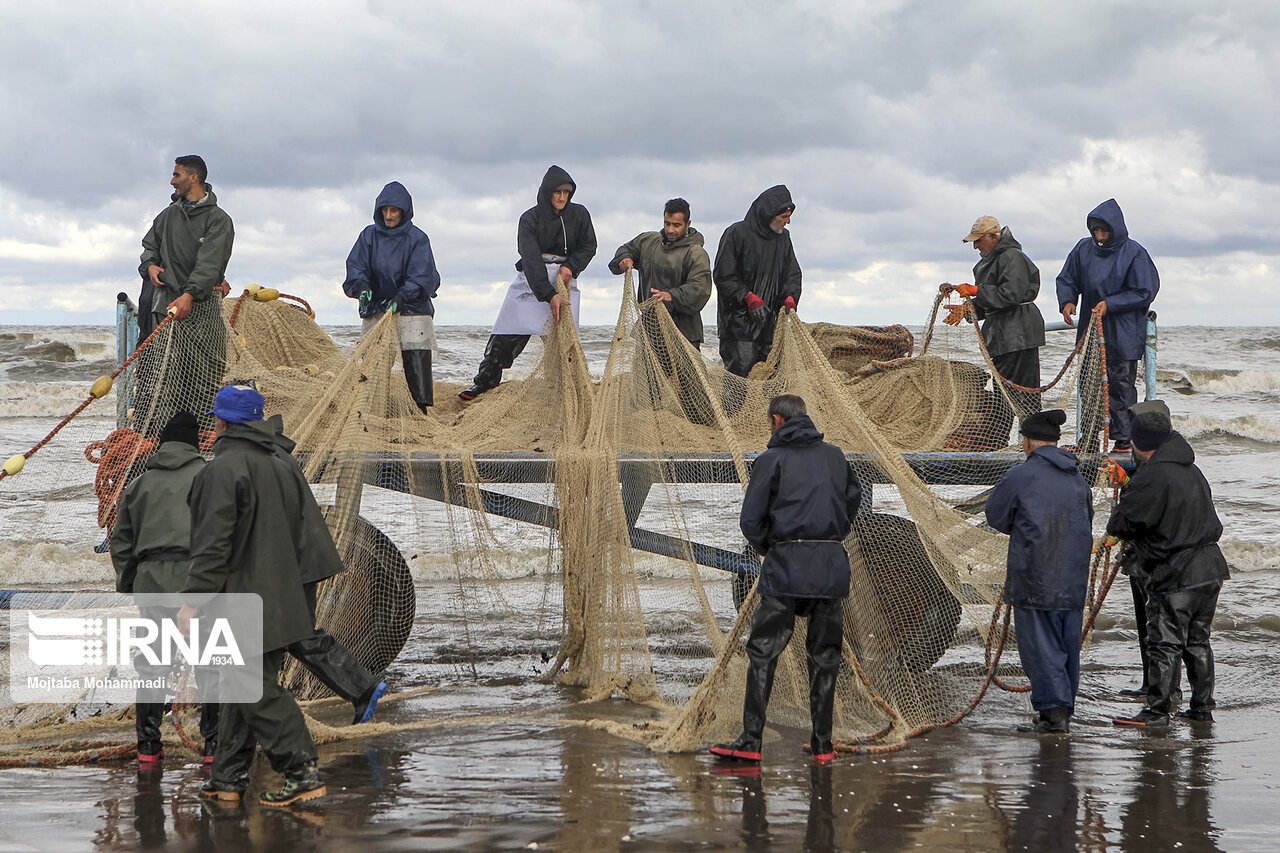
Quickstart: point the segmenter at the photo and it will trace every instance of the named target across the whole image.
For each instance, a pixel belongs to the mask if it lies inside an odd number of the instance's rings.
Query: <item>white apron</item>
[[[494,335],[541,335],[549,333],[551,326],[550,303],[539,301],[533,293],[523,272],[519,272],[510,285],[492,330]],[[579,324],[580,297],[576,277],[569,281],[571,307],[575,329]],[[554,262],[546,265],[549,280],[553,282],[557,280],[562,263]]]

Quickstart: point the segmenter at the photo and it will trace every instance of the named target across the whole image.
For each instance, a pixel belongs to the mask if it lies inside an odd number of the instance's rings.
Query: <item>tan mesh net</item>
[[[576,713],[575,717],[665,750],[689,750],[738,733],[757,561],[736,528],[742,489],[754,458],[767,445],[767,400],[782,391],[802,395],[818,428],[849,454],[865,489],[865,509],[847,542],[854,577],[845,608],[845,649],[836,702],[836,746],[846,750],[892,748],[909,735],[961,719],[990,687],[1021,690],[1007,608],[1000,604],[1007,539],[982,525],[983,495],[1021,455],[1008,448],[1016,418],[1042,406],[1072,412],[1062,443],[1095,450],[1106,422],[1101,343],[1092,330],[1043,395],[998,381],[972,326],[935,327],[941,296],[934,305],[920,349],[905,327],[868,329],[804,324],[793,312],[780,317],[772,353],[745,380],[710,365],[680,335],[661,301],[636,304],[628,273],[607,364],[595,379],[570,321],[554,327],[532,372],[464,406],[447,383],[437,383],[435,409],[421,415],[403,382],[395,323],[384,318],[346,357],[301,307],[286,300],[227,299],[219,316],[163,326],[138,355],[129,388],[128,423],[103,452],[116,474],[99,487],[105,523],[121,488],[154,446],[147,441],[178,407],[207,412],[215,383],[253,379],[293,440],[349,570],[322,587],[318,621],[377,672],[397,657],[411,634],[423,669],[447,663],[435,686],[443,691],[474,677],[511,679],[513,694],[539,678],[581,688],[587,702],[617,696],[657,709],[635,715]],[[774,724],[809,726],[802,620],[779,666],[768,716]],[[11,709],[5,743],[66,737],[79,714],[72,709]],[[289,665],[283,678],[305,698],[322,702],[326,690],[302,669]],[[1088,606],[1096,609],[1108,583],[1098,560]],[[128,709],[79,725],[103,729],[127,719]],[[1097,480],[1097,456],[1084,455],[1086,477]],[[386,731],[386,725],[353,726],[348,735]],[[16,747],[5,752],[10,763],[31,757]],[[1101,482],[1094,493],[1100,508],[1110,495]],[[516,700],[492,713],[520,715]],[[66,752],[78,761],[98,746]],[[344,733],[315,724],[325,738]]]

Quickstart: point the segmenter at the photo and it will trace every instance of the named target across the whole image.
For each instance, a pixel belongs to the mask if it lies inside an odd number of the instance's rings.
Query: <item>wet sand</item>
[[[1164,735],[1113,728],[1105,718],[1138,707],[1111,699],[1135,671],[1094,659],[1086,670],[1074,733],[1068,738],[1019,735],[1011,729],[1024,715],[1023,698],[998,694],[962,725],[917,739],[901,752],[875,757],[843,756],[829,768],[815,768],[801,750],[806,732],[782,730],[766,743],[766,762],[759,771],[720,766],[707,755],[662,755],[570,720],[601,715],[638,721],[649,713],[622,701],[575,707],[573,690],[500,679],[386,704],[379,718],[402,721],[492,711],[496,703],[521,717],[481,724],[462,722],[438,730],[401,733],[322,747],[321,758],[330,793],[322,802],[279,812],[254,805],[230,809],[203,804],[196,794],[205,774],[197,765],[171,761],[160,772],[139,772],[133,764],[0,771],[0,849],[39,851],[103,849],[222,850],[724,850],[1170,850],[1274,850],[1280,833],[1280,775],[1275,686],[1265,685],[1266,695],[1223,702],[1215,724],[1176,724]],[[1237,694],[1259,670],[1253,657],[1276,658],[1268,647],[1238,657],[1236,644],[1218,661],[1226,693]],[[1101,644],[1103,658],[1122,653],[1127,643]],[[263,773],[252,790],[278,781]]]

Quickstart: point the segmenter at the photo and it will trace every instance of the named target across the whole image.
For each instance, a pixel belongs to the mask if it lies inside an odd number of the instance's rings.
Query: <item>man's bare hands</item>
[[[623,273],[630,271],[634,268],[634,262],[632,258],[624,258],[619,261],[619,267]]]
[[[559,276],[560,280],[567,284],[573,279],[573,272],[569,267],[562,265],[559,271]]]
[[[551,299],[549,305],[555,323],[559,324],[561,313],[561,308],[567,301],[558,292]]]
[[[1076,311],[1076,307],[1073,303],[1069,303],[1064,305],[1061,312],[1063,319],[1068,325],[1075,326],[1074,318]]]
[[[168,308],[168,313],[173,316],[175,320],[181,321],[189,315],[193,306],[194,298],[191,293],[184,293],[173,301]]]
[[[1108,313],[1108,307],[1106,302],[1102,301],[1095,306],[1092,312],[1095,316],[1102,317]]]
[[[665,302],[672,302],[672,297],[670,292],[669,292],[651,288],[650,293],[651,293],[651,297],[657,300]]]
[[[180,632],[185,636],[190,636],[190,624],[191,620],[197,613],[196,609],[185,603],[176,615],[176,622]]]
[[[166,287],[167,285],[159,276],[165,272],[165,268],[152,264],[150,264],[147,270],[148,278],[155,287]]]

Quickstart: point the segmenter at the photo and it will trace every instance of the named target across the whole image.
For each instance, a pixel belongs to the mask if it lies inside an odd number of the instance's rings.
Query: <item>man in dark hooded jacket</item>
[[[732,743],[711,746],[712,755],[759,763],[767,708],[777,660],[791,639],[795,616],[807,617],[806,646],[810,679],[811,745],[814,762],[827,763],[836,757],[831,738],[835,684],[841,658],[844,604],[850,585],[850,558],[843,545],[861,501],[861,488],[841,448],[823,441],[799,396],[784,393],[771,399],[768,415],[772,434],[766,451],[756,459],[743,500],[739,523],[743,534],[764,558],[758,583],[759,600],[747,646],[749,664],[743,714],[743,733]]]
[[[1026,254],[1007,226],[1002,227],[995,217],[982,215],[962,242],[971,242],[980,255],[980,261],[973,267],[973,285],[942,285],[942,291],[957,290],[963,296],[970,296],[977,319],[982,321],[981,331],[986,348],[998,374],[1012,384],[1037,390],[1040,386],[1039,348],[1045,344],[1044,319],[1035,303],[1040,287],[1040,271]],[[1010,396],[1025,415],[1040,410],[1039,393],[1009,388]],[[943,322],[954,324],[960,320],[954,315]],[[1004,406],[1004,396],[997,392],[997,400]]]
[[[252,703],[224,703],[220,711],[220,726],[212,773],[202,792],[216,800],[238,802],[245,791],[256,744],[260,743],[272,767],[286,777],[282,790],[260,794],[261,804],[276,807],[325,795],[325,786],[317,768],[317,752],[296,699],[276,680],[288,647],[314,636],[314,621],[305,585],[340,570],[340,564],[312,561],[314,543],[309,543],[308,502],[315,501],[295,462],[281,458],[274,426],[262,419],[263,396],[252,387],[231,386],[220,389],[214,404],[215,431],[214,458],[195,478],[190,498],[192,518],[191,566],[183,593],[188,602],[178,614],[182,629],[212,593],[253,593],[263,600],[261,698]]]
[[[500,384],[503,371],[510,368],[533,334],[545,334],[551,322],[559,322],[562,306],[570,307],[576,327],[579,309],[577,279],[597,252],[597,242],[590,214],[585,207],[571,201],[577,185],[563,168],[552,164],[545,174],[537,195],[537,204],[523,213],[518,223],[518,275],[509,287],[472,386],[459,393],[460,398],[470,401]],[[570,295],[567,301],[557,290],[558,285],[568,289]]]
[[[230,216],[221,208],[208,180],[205,160],[194,154],[176,158],[170,182],[174,190],[171,204],[157,215],[142,242],[139,271],[149,292],[139,298],[151,306],[139,314],[139,340],[150,334],[168,313],[173,315],[171,351],[182,355],[172,360],[161,388],[149,360],[139,364],[139,401],[152,402],[149,407],[139,402],[139,424],[150,424],[156,432],[179,410],[194,411],[200,416],[209,409],[225,368],[226,349],[225,330],[220,301],[226,271],[232,251],[235,230]]]
[[[986,506],[987,524],[1009,536],[1004,601],[1013,608],[1019,656],[1031,684],[1031,700],[1039,721],[1019,730],[1046,733],[1068,733],[1079,679],[1079,651],[1092,545],[1092,492],[1078,469],[1077,456],[1056,446],[1066,414],[1062,409],[1030,414],[1020,428],[1027,460],[1009,471],[989,496]]]
[[[745,378],[754,365],[764,360],[772,347],[778,312],[784,308],[794,310],[801,295],[802,275],[786,227],[795,208],[790,192],[785,185],[777,185],[763,192],[753,203],[744,219],[729,226],[721,237],[713,271],[714,284],[717,290],[717,328],[721,358],[728,372]]]
[[[433,405],[432,351],[436,348],[434,329],[434,299],[441,284],[428,236],[412,222],[414,214],[411,195],[401,183],[394,181],[385,185],[375,201],[373,223],[363,229],[347,258],[344,291],[348,297],[359,300],[359,315],[362,319],[362,333],[366,333],[388,312],[397,315],[397,327],[406,381],[415,403],[424,412]]]
[[[1158,727],[1168,725],[1172,700],[1179,683],[1181,662],[1185,662],[1192,693],[1189,707],[1178,715],[1192,721],[1211,721],[1215,705],[1213,657],[1209,642],[1211,625],[1222,583],[1230,574],[1218,544],[1223,528],[1215,510],[1210,485],[1195,464],[1195,453],[1184,437],[1172,429],[1167,409],[1153,400],[1136,408],[1131,435],[1138,469],[1124,486],[1107,527],[1107,534],[1129,544],[1123,559],[1132,576],[1139,578],[1146,592],[1147,695],[1145,707],[1133,718],[1115,717],[1116,724]]]
[[[1115,199],[1109,199],[1096,207],[1087,217],[1087,228],[1092,236],[1081,239],[1069,254],[1056,281],[1057,298],[1064,321],[1071,325],[1079,307],[1078,339],[1084,335],[1089,325],[1085,317],[1101,316],[1106,348],[1106,366],[1109,392],[1110,434],[1118,450],[1129,450],[1130,407],[1136,402],[1136,362],[1144,352],[1148,311],[1159,290],[1159,275],[1147,251],[1129,236],[1122,212]]]

